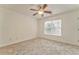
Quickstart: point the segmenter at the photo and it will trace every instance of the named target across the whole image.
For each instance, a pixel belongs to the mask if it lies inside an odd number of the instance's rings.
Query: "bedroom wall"
[[[79,30],[78,32],[79,24],[79,10],[75,10],[71,11],[63,13],[56,15],[55,15],[51,17],[40,19],[38,21],[38,37],[40,37],[48,39],[55,40],[61,42],[72,44],[77,45],[79,45]],[[60,36],[48,35],[44,34],[44,22],[47,21],[52,20],[56,20],[57,19],[61,19],[62,21],[62,36]]]
[[[0,47],[15,43],[20,42],[22,41],[31,39],[36,38],[37,29],[37,25],[36,20],[32,18],[29,16],[23,15],[14,11],[9,10],[4,8],[0,8]]]
[[[0,14],[0,39],[2,39],[2,28],[3,20],[2,22],[3,16],[2,11]]]

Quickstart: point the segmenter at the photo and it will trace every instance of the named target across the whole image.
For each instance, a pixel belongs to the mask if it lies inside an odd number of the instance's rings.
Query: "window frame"
[[[47,21],[44,22],[44,34],[47,35],[51,35],[58,36],[62,36],[62,20],[61,19],[57,19],[55,20],[51,20]],[[52,23],[55,25],[57,25],[53,23],[55,22],[53,21],[57,21],[58,20],[59,22],[60,20],[60,25],[58,27],[60,26],[60,31],[59,29],[60,33],[55,33],[57,32],[52,33],[54,32],[50,33],[46,32],[46,22]],[[56,31],[58,30],[57,28]],[[55,27],[55,28],[56,28],[57,27]]]

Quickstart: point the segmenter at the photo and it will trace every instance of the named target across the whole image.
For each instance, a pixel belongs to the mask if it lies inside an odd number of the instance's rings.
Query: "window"
[[[52,21],[46,21],[44,25],[44,29],[45,27],[44,32],[44,33],[48,35],[52,35],[61,36],[61,20],[54,20]]]

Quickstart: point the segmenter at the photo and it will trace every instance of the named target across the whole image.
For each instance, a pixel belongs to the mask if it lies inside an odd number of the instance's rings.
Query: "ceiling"
[[[0,7],[1,7],[9,9],[13,11],[15,11],[22,14],[29,16],[29,15],[33,17],[39,17],[39,15],[35,16],[32,16],[32,14],[36,12],[29,10],[31,8],[37,8],[37,4],[3,4],[5,5],[0,5]],[[74,9],[78,9],[79,7],[79,5],[77,4],[48,4],[48,10],[51,10],[54,16],[54,14],[57,14],[69,11]],[[47,15],[47,13],[45,16],[51,16],[49,14]]]

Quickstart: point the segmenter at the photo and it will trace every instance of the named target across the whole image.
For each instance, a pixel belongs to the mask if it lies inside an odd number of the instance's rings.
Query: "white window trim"
[[[47,35],[53,35],[58,36],[62,36],[62,31],[60,30],[61,33],[57,33],[59,34],[55,33],[51,34],[53,33],[47,33],[45,29],[46,29],[46,24],[49,23],[56,21],[54,20],[50,21],[46,21],[44,24],[44,34]],[[62,26],[62,20],[61,19],[57,19],[60,20],[61,24],[59,25]]]

